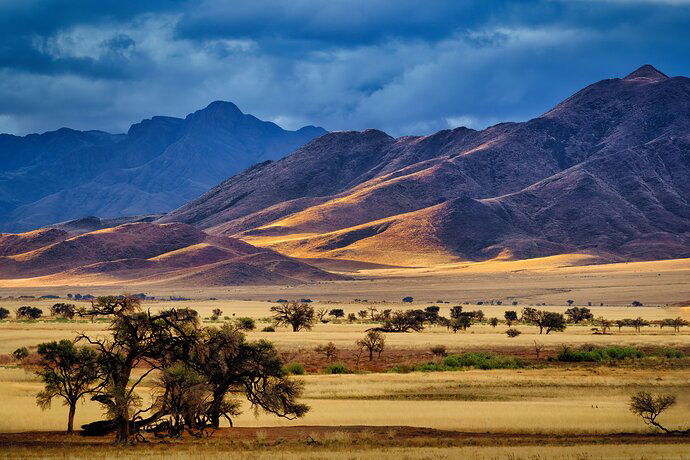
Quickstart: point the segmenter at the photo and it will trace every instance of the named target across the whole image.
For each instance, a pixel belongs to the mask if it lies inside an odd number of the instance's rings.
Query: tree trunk
[[[130,428],[129,424],[129,420],[127,416],[118,415],[115,421],[117,426],[116,438],[116,442],[123,444],[129,440]]]
[[[369,361],[372,361],[373,359],[373,349],[369,349]]]
[[[67,429],[67,433],[69,434],[73,433],[74,417],[75,417],[76,407],[76,402],[71,402],[70,400],[69,404],[68,425]]]
[[[213,393],[213,400],[210,411],[210,423],[213,429],[218,429],[220,424],[221,408],[225,394],[225,392],[221,390],[215,390]]]

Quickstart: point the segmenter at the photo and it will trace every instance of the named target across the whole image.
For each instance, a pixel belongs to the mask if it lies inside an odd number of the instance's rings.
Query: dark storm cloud
[[[620,76],[647,62],[672,75],[690,75],[690,5],[684,0],[532,1],[488,1],[336,0],[172,1],[5,1],[0,3],[0,130],[22,133],[66,126],[124,131],[130,123],[157,114],[182,116],[217,99],[231,100],[248,112],[291,128],[314,123],[333,130],[378,127],[395,134],[422,134],[461,124],[475,127],[536,116],[588,83],[604,78]]]

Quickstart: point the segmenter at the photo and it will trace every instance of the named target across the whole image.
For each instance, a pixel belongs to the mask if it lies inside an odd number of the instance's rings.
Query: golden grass
[[[135,448],[120,448],[111,446],[64,448],[45,448],[38,451],[34,448],[8,448],[0,452],[0,458],[68,458],[78,460],[90,460],[94,458],[119,458],[124,459],[141,458],[166,460],[171,459],[234,459],[271,460],[275,459],[290,460],[301,459],[326,460],[349,460],[353,459],[390,460],[424,459],[433,460],[469,458],[483,460],[507,459],[512,460],[538,460],[543,459],[566,460],[583,460],[608,458],[641,460],[658,459],[687,459],[689,454],[687,445],[658,443],[638,445],[617,444],[553,446],[471,446],[449,447],[408,447],[380,449],[374,446],[356,447],[345,445],[329,445],[328,449],[315,449],[304,446],[288,446],[265,449],[247,446],[194,443],[171,446],[147,446]]]
[[[502,324],[495,328],[485,325],[476,325],[464,332],[453,333],[442,327],[428,327],[421,333],[397,334],[387,334],[387,347],[426,349],[434,345],[444,345],[454,351],[482,348],[524,347],[531,348],[535,340],[553,350],[563,344],[578,345],[585,343],[650,346],[690,346],[690,328],[686,327],[676,334],[671,328],[645,327],[640,334],[627,327],[620,332],[615,328],[608,335],[593,335],[589,325],[569,326],[565,332],[539,335],[537,327],[525,325],[514,325],[523,333],[518,338],[508,338],[504,333],[508,326]],[[22,346],[34,346],[44,341],[74,338],[81,331],[97,335],[103,332],[107,324],[82,321],[64,323],[46,320],[33,323],[25,323],[10,321],[0,322],[0,354],[7,354]],[[341,348],[349,348],[374,324],[366,323],[341,323],[316,324],[313,330],[294,333],[285,328],[278,328],[275,333],[258,332],[270,322],[257,322],[257,331],[247,333],[250,340],[267,339],[284,348],[305,347],[310,348],[331,341]],[[192,308],[198,311],[202,318],[210,317],[214,308],[221,308],[224,317],[234,318],[247,316],[258,320],[270,318],[272,302],[232,300],[217,300],[163,301],[145,302],[143,306],[154,310],[169,308]],[[681,316],[690,319],[690,309],[675,307],[642,307],[638,308],[614,306],[610,307],[591,307],[593,314],[613,320],[640,316],[650,321]],[[47,313],[55,300],[13,300],[0,300],[0,305],[12,311],[20,305],[37,306]],[[502,318],[506,310],[520,310],[522,306],[463,305],[465,310],[483,309],[487,318],[494,317]],[[367,304],[314,302],[314,308],[341,308],[348,314],[367,308]],[[422,308],[428,304],[416,303],[411,306],[400,301],[374,305],[380,310],[389,308],[395,310],[411,308]],[[564,312],[567,307],[563,305],[552,305],[539,308],[560,312]],[[451,304],[441,304],[441,314],[448,316]]]
[[[251,427],[368,425],[373,426],[403,425],[473,432],[530,433],[593,433],[646,432],[646,428],[639,419],[627,410],[628,395],[641,389],[674,394],[679,398],[677,407],[665,414],[663,420],[670,425],[687,424],[687,411],[690,404],[690,383],[687,370],[653,370],[598,368],[593,370],[581,369],[544,369],[448,372],[440,373],[328,375],[309,375],[300,378],[305,382],[304,401],[313,408],[303,419],[292,421],[261,413],[257,415],[245,404],[245,413],[236,419],[235,426]],[[66,418],[66,409],[57,402],[49,411],[41,411],[35,404],[34,396],[42,387],[34,375],[15,368],[0,368],[0,383],[5,391],[0,409],[0,432],[15,432],[39,430],[63,430]],[[78,407],[77,424],[101,419],[101,407],[89,401]],[[145,386],[140,389],[141,397],[148,398],[149,389]]]

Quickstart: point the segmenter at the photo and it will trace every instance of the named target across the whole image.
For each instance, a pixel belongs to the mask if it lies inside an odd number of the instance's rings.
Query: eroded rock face
[[[161,218],[161,222],[186,222],[214,233],[241,236],[257,244],[270,245],[288,255],[337,257],[382,262],[389,250],[402,247],[408,252],[440,254],[440,259],[484,259],[507,253],[519,258],[549,255],[561,252],[586,251],[623,259],[690,257],[690,78],[667,76],[647,64],[621,79],[607,79],[586,87],[540,117],[523,123],[503,123],[479,132],[464,128],[442,131],[430,136],[393,139],[380,131],[334,132],[315,140],[280,161],[258,166],[228,179],[204,195]]]

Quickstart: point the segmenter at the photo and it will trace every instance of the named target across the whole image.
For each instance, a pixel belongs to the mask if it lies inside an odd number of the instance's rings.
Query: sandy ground
[[[350,301],[356,298],[372,301],[397,301],[408,295],[421,302],[434,302],[439,299],[454,302],[488,300],[519,301],[524,304],[545,302],[549,304],[562,305],[570,298],[578,304],[587,303],[613,305],[629,305],[634,299],[646,304],[663,305],[683,302],[690,305],[690,259],[593,265],[583,265],[589,256],[575,255],[563,255],[546,258],[517,261],[496,261],[442,265],[422,268],[370,268],[355,264],[318,260],[316,264],[326,268],[339,270],[358,278],[352,281],[325,282],[313,284],[290,286],[246,286],[205,288],[142,285],[134,281],[125,284],[114,282],[104,286],[84,285],[78,280],[70,280],[70,285],[41,286],[40,280],[0,280],[0,295],[43,294],[65,294],[69,292],[100,294],[118,292],[145,292],[152,295],[179,295],[192,298],[251,299],[267,300],[280,298],[295,299],[306,297],[324,300]]]

